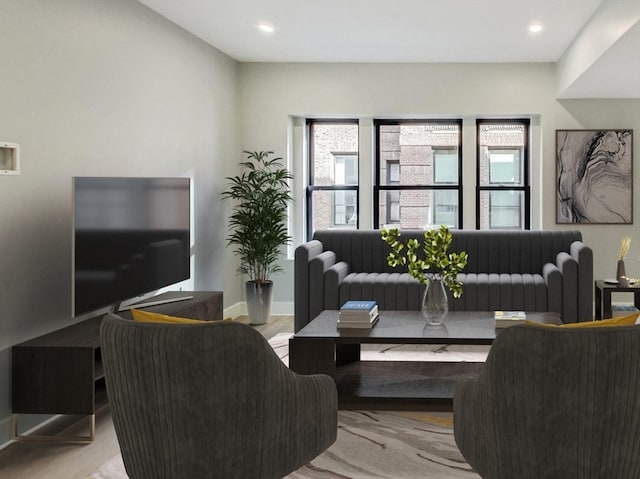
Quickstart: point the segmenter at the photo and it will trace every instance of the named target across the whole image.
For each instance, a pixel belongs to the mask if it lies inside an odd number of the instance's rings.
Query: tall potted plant
[[[280,157],[271,158],[273,151],[244,151],[247,159],[239,164],[242,171],[240,175],[225,178],[228,182],[221,196],[223,201],[228,199],[235,201],[229,223],[230,233],[227,238],[227,244],[234,247],[241,260],[237,273],[247,275],[249,279],[246,284],[246,300],[251,324],[263,324],[269,319],[273,294],[273,282],[269,279],[273,273],[282,270],[278,262],[281,247],[290,241],[286,226],[287,206],[292,199],[289,184],[292,176],[282,164]]]

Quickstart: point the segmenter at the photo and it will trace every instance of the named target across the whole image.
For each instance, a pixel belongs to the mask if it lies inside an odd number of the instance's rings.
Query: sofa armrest
[[[593,293],[594,289],[593,268],[593,253],[591,247],[580,241],[574,241],[570,247],[570,254],[576,260],[578,269],[577,273],[578,277],[577,282],[577,321],[589,321],[593,319]]]
[[[324,279],[326,271],[336,262],[336,254],[332,251],[325,251],[314,257],[310,262],[309,291],[309,317],[307,322],[311,321],[325,309],[327,309],[324,304]]]
[[[313,258],[322,253],[323,249],[322,242],[315,240],[299,245],[295,250],[294,267],[294,330],[297,332],[310,321],[309,312],[310,290],[310,262]]]
[[[551,263],[546,263],[543,267],[542,275],[547,287],[547,297],[548,311],[562,313],[562,275],[558,267]]]
[[[578,321],[578,266],[576,260],[566,252],[562,252],[557,254],[556,265],[560,271],[562,276],[562,321],[565,323],[573,323]]]
[[[339,292],[340,286],[345,277],[350,273],[349,265],[345,262],[341,261],[333,265],[326,271],[324,279],[324,301],[325,309],[330,310],[336,310],[340,308],[339,299]]]

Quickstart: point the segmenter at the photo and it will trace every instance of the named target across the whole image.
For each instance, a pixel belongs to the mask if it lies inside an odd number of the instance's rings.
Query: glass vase
[[[439,275],[429,277],[424,293],[422,304],[422,314],[426,321],[428,326],[438,326],[442,325],[448,312],[448,298],[446,292],[445,286],[442,279]]]

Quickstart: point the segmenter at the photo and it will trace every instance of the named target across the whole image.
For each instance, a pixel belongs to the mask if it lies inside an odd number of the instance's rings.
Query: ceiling
[[[163,16],[240,62],[367,62],[380,63],[417,62],[476,63],[557,62],[603,4],[620,0],[340,0],[138,0]],[[600,69],[593,68],[601,59],[597,59],[589,69],[591,83],[580,87],[574,94],[593,97],[618,97],[621,78],[611,78],[613,90],[607,91],[606,78],[612,76],[607,68],[619,58],[638,58],[635,41],[626,41],[630,46],[611,48],[612,56],[601,55],[608,63]],[[633,94],[640,98],[640,66],[636,76],[626,82],[625,95]],[[256,28],[261,21],[273,25],[274,31],[267,35]],[[534,21],[543,25],[542,31],[534,34],[527,29]]]

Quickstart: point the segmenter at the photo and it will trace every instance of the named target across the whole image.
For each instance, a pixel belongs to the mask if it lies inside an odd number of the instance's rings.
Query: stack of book
[[[347,301],[341,308],[339,312],[339,318],[337,322],[337,328],[372,328],[378,319],[378,307],[376,301]]]
[[[516,324],[521,324],[525,322],[526,318],[526,313],[523,311],[495,311],[494,315],[495,319],[495,327],[498,329],[504,328]]]

